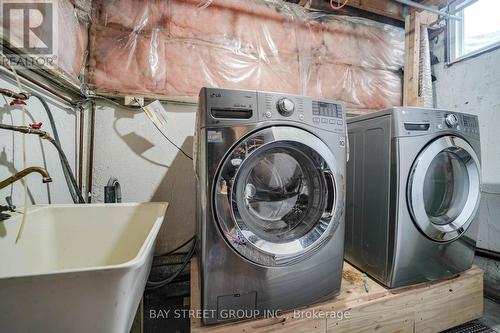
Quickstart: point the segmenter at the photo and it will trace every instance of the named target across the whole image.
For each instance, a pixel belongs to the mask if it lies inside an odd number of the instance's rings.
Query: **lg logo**
[[[36,55],[51,55],[54,51],[53,35],[55,30],[54,23],[53,2],[14,2],[2,0],[3,36],[9,43],[7,46],[15,52]]]

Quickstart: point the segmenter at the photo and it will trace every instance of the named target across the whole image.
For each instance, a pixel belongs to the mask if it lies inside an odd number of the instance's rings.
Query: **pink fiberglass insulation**
[[[97,91],[180,97],[197,96],[201,87],[208,86],[263,90],[310,95],[341,100],[350,108],[377,109],[402,104],[402,77],[400,73],[404,60],[404,33],[402,29],[359,18],[336,16],[318,12],[310,12],[299,6],[279,0],[214,0],[209,3],[199,0],[140,1],[128,0],[101,0],[94,4],[90,66],[91,82]]]
[[[53,42],[53,62],[43,62],[49,69],[62,76],[73,83],[78,83],[78,75],[83,72],[88,53],[88,24],[78,19],[76,10],[71,0],[58,0],[53,2],[53,11],[54,17],[52,26],[48,26],[49,30],[38,33],[42,35],[52,35],[54,39]],[[9,31],[4,31],[4,38],[13,45],[22,45],[23,27],[23,11],[11,11],[10,18],[11,22]],[[45,1],[34,0],[29,3],[43,3]]]

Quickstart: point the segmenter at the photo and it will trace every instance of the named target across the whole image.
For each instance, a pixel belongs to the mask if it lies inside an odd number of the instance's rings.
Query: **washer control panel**
[[[459,120],[456,114],[450,113],[451,114],[447,114],[444,119],[446,124],[449,128],[452,128],[458,125],[459,121]]]
[[[336,101],[310,97],[268,92],[214,88],[203,88],[200,94],[200,107],[206,110],[202,115],[202,126],[238,126],[238,124],[250,124],[268,121],[291,121],[345,135],[346,127],[343,106]]]
[[[292,115],[295,109],[295,105],[293,101],[288,98],[284,97],[280,99],[279,99],[276,106],[279,113],[283,116],[287,117]]]
[[[290,95],[284,95],[276,93],[258,92],[258,100],[259,118],[262,120],[281,120],[285,119],[310,125],[339,133],[345,133],[345,117],[342,105],[336,101],[317,99],[311,97]]]
[[[479,134],[479,126],[478,117],[473,115],[469,115],[463,114],[462,117],[462,124],[463,130],[467,133]]]

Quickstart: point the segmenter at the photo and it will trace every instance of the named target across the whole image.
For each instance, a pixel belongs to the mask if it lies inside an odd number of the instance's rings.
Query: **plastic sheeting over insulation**
[[[275,91],[332,98],[345,102],[348,107],[362,109],[377,109],[402,104],[402,76],[400,72],[404,62],[404,33],[402,29],[359,18],[329,15],[321,12],[310,12],[300,6],[277,0],[215,0],[207,2],[196,0],[145,1],[125,0],[99,0],[94,2],[90,57],[90,79],[93,87],[99,92],[159,95],[179,98],[197,96],[200,88],[204,86]]]
[[[47,25],[43,24],[36,31],[38,36],[51,36],[52,44],[52,54],[48,54],[43,56],[53,59],[51,62],[47,61],[40,62],[55,74],[75,84],[79,84],[79,75],[84,72],[88,53],[87,49],[88,43],[88,17],[80,7],[82,3],[88,2],[88,0],[55,0],[51,2],[40,0],[33,0],[24,2],[20,1],[14,2],[14,5],[20,5],[30,9],[30,19],[38,19],[43,20],[43,16],[37,16],[37,9],[42,8],[40,13],[47,15],[46,10],[43,5],[47,3],[51,5],[52,14],[51,23]],[[24,29],[25,23],[24,10],[13,10],[8,13],[1,13],[3,17],[9,14],[10,22],[9,27],[3,26],[1,39],[17,47],[22,46],[26,34]],[[33,32],[30,32],[30,38],[34,38]],[[37,43],[37,48],[44,44]],[[41,43],[45,43],[42,39]]]

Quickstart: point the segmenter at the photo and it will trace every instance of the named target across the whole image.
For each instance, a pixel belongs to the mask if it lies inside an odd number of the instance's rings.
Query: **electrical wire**
[[[88,102],[93,100],[98,99],[104,100],[116,106],[130,110],[135,111],[144,111],[145,113],[144,107],[137,98],[134,97],[134,101],[139,105],[137,107],[124,105],[104,96],[99,95],[95,94],[89,94],[83,85],[80,90],[87,97],[76,104],[78,105],[82,105]],[[186,157],[191,160],[194,158],[187,153],[183,149],[173,142],[170,138],[166,136],[156,123],[153,120],[153,123],[158,130],[165,139],[178,150]]]
[[[117,102],[111,99],[104,96],[98,95],[86,95],[86,97],[76,103],[76,106],[80,106],[87,103],[91,101],[94,101],[98,99],[103,100],[121,108],[123,108],[127,109],[131,111],[141,111],[143,107],[139,106],[128,106]]]
[[[345,2],[344,3],[340,5],[340,1],[338,0],[337,1],[337,6],[334,5],[334,0],[330,0],[330,5],[331,9],[335,10],[339,10],[343,8],[348,2],[350,0],[345,0]]]
[[[156,123],[155,121],[152,121],[155,126],[164,138],[172,145],[178,150],[186,157],[191,160],[193,160],[193,157],[192,157],[188,154],[180,147],[176,144],[169,138],[167,137]],[[140,107],[141,110],[148,114],[145,110],[143,104],[142,106],[137,98],[134,98],[134,99]]]
[[[158,281],[152,281],[148,280],[146,285],[149,290],[162,288],[170,283],[175,280],[186,267],[187,265],[190,261],[194,254],[196,247],[196,241],[193,241],[193,243],[190,250],[186,256],[180,268],[175,272],[168,277],[162,280]]]

